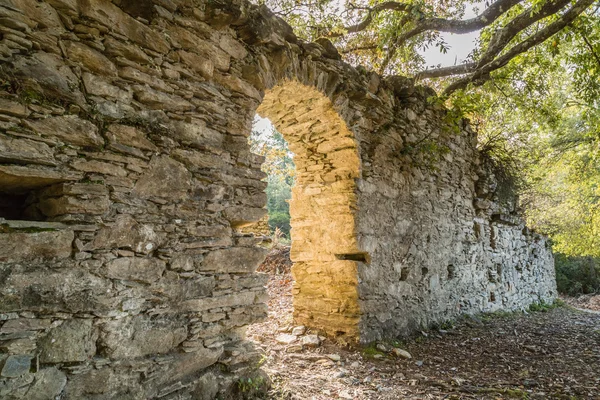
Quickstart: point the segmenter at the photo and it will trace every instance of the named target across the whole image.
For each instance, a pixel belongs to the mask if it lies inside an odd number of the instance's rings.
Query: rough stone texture
[[[239,0],[145,0],[141,2],[97,0],[5,0],[0,3],[0,359],[0,397],[8,399],[180,399],[224,397],[240,376],[250,375],[261,355],[244,340],[244,327],[266,316],[265,276],[253,272],[265,253],[255,224],[265,217],[263,158],[250,153],[247,140],[256,111],[272,120],[295,152],[298,177],[292,203],[295,316],[299,324],[362,341],[395,336],[464,313],[520,308],[537,301],[551,301],[556,296],[551,254],[545,239],[526,229],[490,169],[475,150],[476,137],[466,122],[450,124],[443,108],[426,101],[434,93],[399,76],[386,78],[344,64],[332,45],[299,42],[290,28],[267,9]]]

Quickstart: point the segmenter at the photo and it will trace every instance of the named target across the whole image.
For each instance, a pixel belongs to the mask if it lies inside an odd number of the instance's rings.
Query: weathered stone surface
[[[133,94],[129,91],[123,90],[118,87],[111,84],[104,78],[90,73],[85,72],[83,75],[83,82],[87,93],[93,95],[112,100],[117,100],[126,103],[132,102]]]
[[[70,376],[67,385],[64,390],[64,398],[69,400],[90,399],[104,399],[108,400],[113,398],[142,400],[146,397],[140,383],[141,377],[139,372],[132,372],[130,369],[120,368],[116,370],[108,367],[98,369],[92,369],[76,375]]]
[[[0,312],[10,312],[22,310],[43,312],[47,315],[61,311],[71,313],[98,311],[103,312],[114,308],[116,302],[109,282],[80,268],[74,268],[51,270],[40,267],[25,269],[21,264],[9,268],[0,266],[0,271],[5,280],[0,280],[0,292],[2,299],[0,306]]]
[[[106,276],[113,279],[132,280],[147,283],[151,283],[157,281],[161,276],[166,266],[165,262],[154,258],[122,257],[109,262],[106,266]]]
[[[159,33],[152,30],[151,28],[136,20],[129,15],[121,11],[118,7],[111,3],[107,3],[101,0],[89,0],[77,4],[80,14],[97,21],[106,27],[114,29],[123,36],[142,46],[147,47],[159,53],[166,53],[169,49],[169,45]]]
[[[94,355],[96,351],[96,347],[95,343],[96,337],[95,329],[90,319],[73,319],[64,321],[61,325],[51,330],[39,343],[40,353],[40,362],[45,363],[76,362],[86,361]]]
[[[184,198],[191,187],[191,175],[184,165],[167,156],[155,156],[151,161],[148,169],[138,180],[133,190],[133,193],[143,198],[160,197],[174,200]]]
[[[197,386],[194,393],[198,400],[210,400],[214,399],[217,395],[219,390],[219,386],[218,379],[216,375],[212,373],[205,373],[198,381]]]
[[[14,378],[22,375],[29,372],[31,365],[31,361],[33,357],[30,355],[11,355],[4,360],[3,365],[0,371],[0,376],[10,378]]]
[[[167,353],[174,350],[187,336],[186,328],[180,325],[178,321],[167,322],[153,321],[149,318],[142,316],[135,316],[137,317],[112,321],[104,325],[101,329],[106,333],[103,337],[102,341],[103,355],[112,359],[126,359],[140,357],[152,354],[158,354]]]
[[[23,104],[16,101],[13,101],[8,99],[0,98],[0,113],[12,116],[19,117],[27,117],[29,114],[27,107]]]
[[[266,216],[267,210],[264,208],[237,206],[226,208],[224,213],[226,218],[228,219],[233,227],[242,227],[250,225],[260,220]]]
[[[6,137],[0,137],[0,161],[7,162],[25,162],[33,164],[52,165],[50,166],[56,165],[53,155],[53,153],[47,144],[26,139]]]
[[[33,130],[37,133],[43,136],[57,138],[66,143],[71,145],[97,147],[102,146],[104,142],[103,138],[99,135],[97,127],[90,122],[72,115],[64,116],[51,117],[41,120],[31,121],[27,123],[27,127]]]
[[[81,174],[75,173],[68,171],[58,171],[50,169],[29,167],[25,166],[5,165],[0,165],[0,184],[2,188],[2,192],[16,193],[20,193],[35,189],[38,189],[59,182],[77,180],[82,178]]]
[[[40,210],[45,216],[52,217],[68,214],[80,214],[101,215],[107,212],[110,205],[110,202],[107,196],[100,196],[89,198],[79,198],[71,196],[64,196],[56,198],[51,198],[43,199],[38,206]]]
[[[173,123],[173,133],[175,138],[185,144],[194,147],[211,147],[220,148],[223,144],[224,139],[223,134],[212,129],[206,126],[204,122],[198,120],[195,124],[178,121]]]
[[[54,367],[46,368],[39,371],[34,375],[35,379],[28,391],[26,397],[30,400],[54,400],[61,394],[67,382],[67,377],[63,372]]]
[[[108,127],[107,131],[107,136],[110,141],[122,144],[122,145],[129,146],[145,150],[154,151],[159,150],[146,136],[142,131],[134,127],[125,125],[113,124]]]
[[[215,250],[209,253],[205,256],[199,269],[203,271],[221,271],[231,273],[244,273],[253,272],[264,259],[268,250],[257,247],[235,247],[235,248]]]
[[[14,62],[14,72],[16,76],[23,80],[22,83],[28,89],[28,93],[38,93],[50,99],[57,99],[61,101],[69,101],[81,106],[85,104],[85,100],[78,88],[77,78],[70,69],[58,56],[41,51],[33,54],[32,58],[22,57],[18,57]]]
[[[139,224],[131,215],[124,214],[117,217],[114,223],[105,227],[100,230],[91,243],[86,249],[89,250],[119,248],[128,248],[138,253],[146,254],[152,252],[159,246],[161,239],[155,232],[150,225]]]
[[[51,319],[28,319],[20,318],[6,321],[0,329],[0,334],[8,334],[26,331],[43,330],[48,329],[51,325]]]
[[[56,258],[61,259],[70,257],[72,252],[72,245],[74,238],[74,232],[70,230],[65,230],[61,231],[30,232],[14,232],[0,233],[0,262],[21,262],[30,261],[39,258],[46,260],[50,260]]]
[[[186,300],[182,305],[183,310],[196,311],[203,311],[218,308],[240,306],[251,305],[261,299],[256,297],[259,296],[256,292],[241,292],[217,297],[211,297],[203,299]]]
[[[104,75],[113,76],[117,74],[115,65],[106,57],[97,51],[79,42],[68,41],[64,41],[63,45],[66,49],[69,59],[74,62],[79,63],[92,72],[97,74]]]

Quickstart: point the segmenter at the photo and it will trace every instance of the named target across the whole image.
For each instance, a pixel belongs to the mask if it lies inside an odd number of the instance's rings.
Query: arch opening
[[[358,248],[356,229],[356,180],[360,175],[360,164],[356,141],[353,134],[335,109],[330,99],[315,89],[296,82],[286,82],[268,91],[257,111],[258,116],[268,118],[288,143],[296,167],[294,184],[289,205],[291,220],[291,258],[292,262],[294,319],[296,323],[318,329],[330,335],[357,337],[360,314],[358,295],[357,262],[367,262],[368,256]]]

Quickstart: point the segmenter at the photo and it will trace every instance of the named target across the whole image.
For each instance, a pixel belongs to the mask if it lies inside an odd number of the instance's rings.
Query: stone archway
[[[365,261],[365,255],[359,250],[356,232],[356,179],[360,177],[360,162],[355,137],[335,109],[330,99],[315,89],[294,81],[287,81],[266,92],[264,99],[257,111],[261,116],[269,118],[287,141],[291,151],[295,154],[296,180],[290,204],[292,239],[291,257],[294,264],[292,271],[295,281],[294,294],[294,317],[297,323],[317,328],[333,335],[357,336],[360,313],[358,298],[357,261]]]

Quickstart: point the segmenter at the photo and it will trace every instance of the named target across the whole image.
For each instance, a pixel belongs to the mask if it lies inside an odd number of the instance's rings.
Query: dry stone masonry
[[[458,124],[431,98],[435,93],[400,77],[386,77],[344,64],[330,42],[302,43],[288,26],[265,8],[239,0],[0,0],[0,399],[206,399],[235,397],[238,378],[257,375],[260,355],[244,338],[244,328],[266,316],[265,276],[254,272],[266,253],[260,236],[249,233],[248,226],[264,219],[266,197],[262,158],[250,153],[247,139],[255,112],[271,119],[289,142],[298,168],[292,203],[295,319],[329,335],[365,342],[399,335],[465,313],[519,308],[556,298],[551,251],[544,238],[526,229],[489,164],[475,150],[476,136],[464,120]]]

